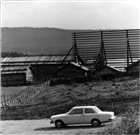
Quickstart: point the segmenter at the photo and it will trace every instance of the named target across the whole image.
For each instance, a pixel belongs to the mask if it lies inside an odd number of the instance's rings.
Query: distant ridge
[[[72,45],[72,38],[71,33],[77,31],[84,31],[82,30],[69,30],[57,28],[35,28],[29,27],[9,28],[5,27],[1,29],[2,31],[1,35],[2,39],[2,52],[11,52],[26,53],[30,55],[40,55],[65,54],[68,52]]]

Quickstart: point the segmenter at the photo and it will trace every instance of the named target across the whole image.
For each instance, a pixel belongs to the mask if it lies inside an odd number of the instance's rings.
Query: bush
[[[138,110],[136,108],[132,107],[130,107],[130,109],[125,113],[124,114],[123,116],[122,114],[122,118],[120,122],[114,124],[113,122],[112,124],[109,128],[108,126],[104,131],[98,133],[98,134],[107,135],[116,135],[114,134],[121,135],[135,134],[139,134],[139,117]]]

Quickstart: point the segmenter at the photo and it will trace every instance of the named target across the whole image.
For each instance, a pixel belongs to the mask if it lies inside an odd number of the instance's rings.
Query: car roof
[[[84,108],[93,108],[97,106],[76,106],[74,107],[73,108],[73,109]]]

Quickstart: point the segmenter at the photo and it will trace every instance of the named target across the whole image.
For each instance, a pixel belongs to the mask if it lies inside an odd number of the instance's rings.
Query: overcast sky
[[[121,1],[114,0],[114,2],[102,0],[103,1],[86,2],[80,1],[82,2],[47,2],[35,1],[29,2],[25,1],[21,2],[22,1],[14,2],[8,1],[10,2],[3,1],[2,4],[2,27],[54,27],[68,29],[135,29],[139,28],[140,23],[139,22],[139,6],[140,4],[135,0],[129,1],[125,0],[121,2]]]

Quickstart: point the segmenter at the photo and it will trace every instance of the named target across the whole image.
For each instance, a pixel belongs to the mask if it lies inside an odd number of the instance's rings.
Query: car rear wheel
[[[64,125],[64,123],[60,120],[55,122],[55,126],[58,128],[62,128]]]
[[[101,125],[101,122],[97,119],[93,119],[91,122],[91,123],[93,127],[97,127]]]

